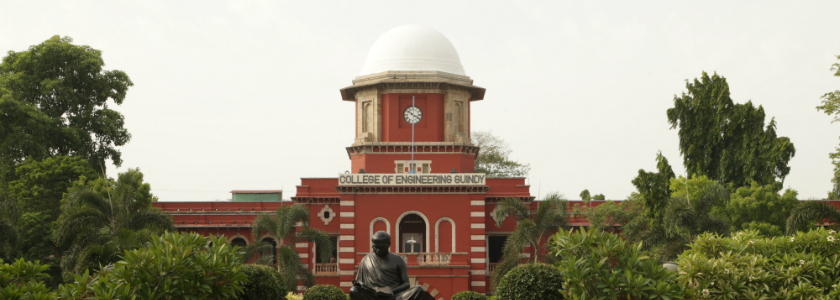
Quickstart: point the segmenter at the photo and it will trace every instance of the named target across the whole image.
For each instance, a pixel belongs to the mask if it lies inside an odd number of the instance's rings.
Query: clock
[[[422,118],[422,111],[416,106],[412,105],[412,106],[407,107],[404,112],[404,119],[410,124],[415,124],[419,122]]]

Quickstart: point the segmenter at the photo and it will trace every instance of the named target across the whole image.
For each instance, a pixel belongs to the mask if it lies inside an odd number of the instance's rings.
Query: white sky
[[[580,3],[489,1],[229,1],[4,1],[0,13],[0,51],[22,51],[55,35],[70,36],[76,43],[103,50],[106,68],[124,70],[134,83],[124,104],[114,108],[124,115],[133,140],[122,149],[124,164],[107,172],[112,175],[138,166],[162,201],[229,199],[233,189],[285,189],[284,198],[293,196],[300,177],[334,177],[351,166],[344,148],[353,143],[354,105],[341,100],[339,89],[348,86],[361,69],[370,46],[382,33],[401,24],[418,23],[438,29],[455,45],[468,76],[487,90],[486,98],[472,105],[472,131],[490,130],[510,143],[514,159],[531,164],[530,182],[532,195],[558,191],[575,200],[584,188],[612,199],[623,199],[635,190],[630,182],[639,169],[654,170],[656,152],[661,150],[679,174],[684,174],[676,130],[670,130],[665,111],[672,106],[674,95],[685,92],[685,80],[699,77],[704,70],[726,76],[735,102],[753,101],[778,121],[778,135],[790,137],[797,150],[784,186],[798,190],[802,199],[824,197],[831,186],[832,168],[828,155],[838,144],[840,124],[830,124],[831,118],[815,109],[822,94],[840,89],[840,80],[829,70],[840,50],[840,1],[664,1],[646,6],[625,1]]]

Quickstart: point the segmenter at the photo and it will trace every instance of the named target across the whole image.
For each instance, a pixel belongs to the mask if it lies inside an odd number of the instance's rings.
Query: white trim
[[[399,253],[401,246],[399,242],[399,225],[402,219],[409,214],[416,214],[420,216],[420,217],[424,219],[426,231],[425,236],[425,245],[429,245],[430,237],[430,227],[428,219],[425,215],[418,211],[411,210],[405,212],[400,215],[396,221],[395,226],[395,235],[397,242],[391,244],[396,244],[397,246],[395,252]]]
[[[297,286],[297,290],[300,291],[304,291],[306,290],[305,286]]]
[[[479,212],[471,212],[471,217],[485,217],[485,212],[481,211],[477,211]]]
[[[471,247],[471,252],[486,252],[486,247]]]
[[[339,270],[339,275],[354,275],[354,271],[352,270]]]
[[[486,270],[469,270],[470,274],[475,275],[487,275],[487,274]]]
[[[471,258],[470,261],[471,264],[484,264],[486,263],[486,259],[484,258]]]
[[[355,260],[352,258],[340,258],[338,261],[339,264],[354,264]]]
[[[300,258],[309,258],[309,253],[300,253],[298,254]]]
[[[373,229],[376,222],[381,221],[385,223],[386,227],[386,228],[385,232],[391,235],[390,222],[386,219],[383,217],[376,217],[371,221],[369,229],[369,248],[373,246],[372,238],[374,233]],[[392,246],[390,250],[388,251],[392,251],[394,247],[393,248],[394,244],[399,244],[393,242],[393,236],[392,239]]]
[[[485,236],[483,235],[471,235],[471,240],[485,240]]]
[[[325,224],[325,225],[329,225],[329,224],[335,217],[335,213],[329,206],[329,204],[327,204],[319,211],[318,216]],[[325,212],[329,212],[330,215],[329,218],[325,218],[324,215]]]
[[[343,235],[339,236],[339,241],[352,241],[356,240],[353,238],[356,236],[352,235]]]
[[[353,223],[350,223],[346,224],[340,224],[340,229],[354,229],[354,225]]]
[[[471,200],[471,206],[483,206],[485,205],[485,201],[483,200]]]
[[[352,200],[341,200],[340,202],[340,206],[354,206],[354,201]]]
[[[340,212],[340,217],[346,217],[353,218],[354,216],[354,212]]]
[[[485,228],[485,224],[483,223],[472,223],[471,226],[471,228],[476,228],[483,229]]]
[[[436,221],[435,228],[435,252],[440,252],[440,233],[439,226],[442,221],[447,221],[451,224],[452,228],[452,241],[451,252],[456,252],[456,237],[455,222],[451,218],[447,217],[442,217]]]
[[[352,287],[352,283],[350,282],[340,282],[340,287]]]
[[[339,251],[337,252],[348,253],[348,252],[350,253],[355,252],[354,249],[355,251],[354,247],[339,247]]]
[[[486,282],[484,281],[471,281],[471,286],[486,286]]]
[[[296,243],[295,246],[297,248],[306,248],[308,247],[308,243],[304,242],[300,243]]]

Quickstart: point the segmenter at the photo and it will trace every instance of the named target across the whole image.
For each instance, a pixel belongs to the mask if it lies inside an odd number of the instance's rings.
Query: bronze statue
[[[420,286],[410,287],[406,262],[398,255],[388,252],[391,244],[391,238],[389,234],[383,231],[377,231],[371,239],[373,252],[364,257],[359,265],[359,269],[350,292],[350,299],[355,300],[434,300],[434,298]]]

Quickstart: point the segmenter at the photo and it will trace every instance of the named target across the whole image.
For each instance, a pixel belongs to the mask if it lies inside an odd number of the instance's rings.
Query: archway
[[[240,248],[243,247],[247,246],[247,242],[244,238],[240,237],[235,237],[237,238],[232,239],[230,243],[233,246],[239,246]]]
[[[266,237],[262,239],[263,242],[267,242],[268,244],[272,245],[271,249],[271,255],[274,256],[273,264],[277,264],[278,263],[277,252],[277,243],[275,239],[271,237]]]
[[[427,225],[423,217],[417,214],[411,213],[400,219],[399,226],[399,240],[400,250],[405,253],[414,253],[427,252]]]

